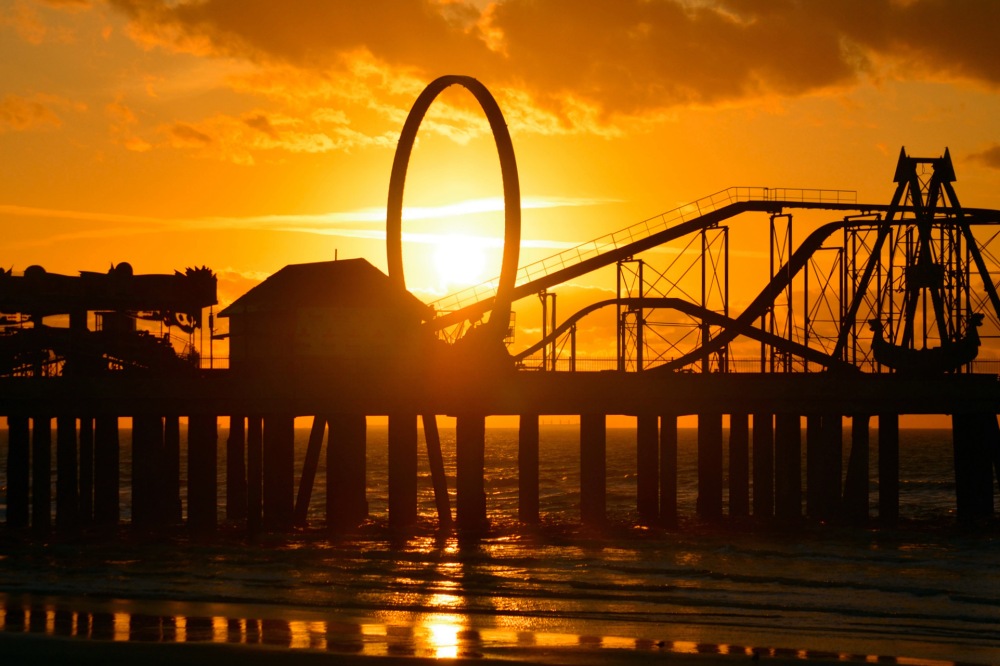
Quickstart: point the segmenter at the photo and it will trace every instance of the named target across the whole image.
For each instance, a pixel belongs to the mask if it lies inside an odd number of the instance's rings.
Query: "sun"
[[[486,279],[485,273],[487,260],[483,239],[471,236],[451,234],[442,236],[436,243],[433,255],[434,268],[437,273],[440,287],[446,290],[478,284]]]

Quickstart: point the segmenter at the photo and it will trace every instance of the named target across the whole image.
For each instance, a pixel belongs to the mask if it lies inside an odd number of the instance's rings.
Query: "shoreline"
[[[985,650],[981,659],[958,661],[938,652],[944,646],[911,643],[906,651],[921,656],[897,656],[882,650],[853,653],[822,649],[822,642],[800,632],[763,631],[759,628],[728,633],[758,636],[761,646],[768,642],[785,643],[784,647],[745,646],[704,642],[696,638],[722,635],[724,628],[708,625],[673,626],[674,633],[690,633],[692,640],[672,640],[536,630],[530,618],[522,618],[521,629],[490,626],[483,618],[461,613],[409,613],[401,611],[348,612],[334,609],[320,610],[256,604],[52,597],[0,594],[0,650],[4,665],[46,663],[100,664],[203,664],[212,666],[266,664],[311,664],[414,665],[476,660],[507,661],[531,665],[584,664],[642,664],[649,663],[718,665],[754,662],[815,665],[857,663],[949,666],[990,664],[993,660]],[[611,621],[604,626],[609,633],[626,628]],[[786,647],[797,643],[812,643],[817,649]],[[592,623],[578,623],[578,629],[593,629]]]
[[[872,662],[869,656],[822,655],[806,656],[785,651],[758,652],[756,657],[745,652],[723,654],[713,650],[714,646],[692,646],[692,652],[679,652],[651,647],[647,649],[603,648],[594,646],[517,648],[499,649],[440,657],[405,654],[372,655],[307,648],[288,648],[264,645],[245,645],[204,642],[164,643],[103,641],[66,637],[0,632],[0,648],[5,666],[45,663],[72,663],[78,666],[128,664],[141,663],[145,666],[184,664],[188,666],[225,666],[230,663],[245,666],[280,664],[300,665],[325,664],[364,666],[418,666],[461,663],[472,661],[504,661],[526,666],[555,666],[565,664],[585,666],[608,664],[686,664],[704,666],[724,666],[742,663],[767,663],[786,666],[806,663],[812,666]],[[879,663],[916,664],[950,664],[954,662],[933,662],[879,657]]]

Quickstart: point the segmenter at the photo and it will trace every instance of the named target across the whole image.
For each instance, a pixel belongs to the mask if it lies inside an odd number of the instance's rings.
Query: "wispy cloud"
[[[26,243],[34,245],[92,238],[114,238],[161,231],[220,229],[249,229],[304,233],[360,239],[385,240],[385,208],[373,207],[314,214],[280,215],[265,215],[234,217],[219,216],[188,218],[173,218],[88,211],[65,210],[0,204],[0,217],[60,220],[103,225],[51,235]],[[468,200],[440,206],[404,207],[403,216],[407,221],[457,218],[502,211],[505,207],[501,197]],[[552,197],[526,197],[521,201],[522,209],[546,209],[591,206],[613,203],[612,199]],[[445,238],[445,234],[404,232],[404,242],[435,244]],[[523,239],[521,247],[561,249],[575,245],[558,241]],[[480,243],[484,247],[502,246],[502,238],[470,236],[470,242]]]
[[[215,216],[191,218],[169,218],[100,212],[53,209],[0,204],[0,215],[100,222],[172,226],[198,226],[214,225],[230,227],[287,228],[298,231],[312,229],[313,225],[335,225],[349,223],[385,223],[386,213],[384,208],[372,207],[326,213],[285,215],[264,215],[237,217]],[[505,208],[503,199],[497,197],[474,199],[439,206],[419,207],[404,207],[403,220],[415,220],[449,218],[501,211]],[[521,202],[522,209],[544,209],[591,206],[615,203],[616,199],[553,197],[524,197]]]
[[[20,131],[33,130],[41,128],[59,128],[62,124],[62,120],[54,109],[71,109],[77,111],[85,110],[85,106],[54,95],[35,94],[29,97],[7,94],[0,101],[0,134],[9,131]]]

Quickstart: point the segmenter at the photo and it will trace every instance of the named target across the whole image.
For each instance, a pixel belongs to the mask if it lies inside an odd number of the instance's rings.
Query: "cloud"
[[[533,130],[553,132],[614,126],[618,119],[660,114],[677,106],[746,103],[769,97],[833,93],[873,76],[970,80],[992,87],[1000,85],[1000,48],[990,31],[1000,23],[1000,2],[971,0],[957,4],[936,0],[847,0],[835,3],[775,0],[499,0],[480,12],[475,4],[458,0],[374,0],[364,3],[324,0],[277,3],[267,0],[109,0],[132,20],[134,33],[151,44],[254,62],[263,68],[284,67],[322,74],[332,80],[358,77],[352,62],[367,62],[369,77],[360,88],[392,98],[391,81],[425,81],[442,73],[467,72],[534,105]]]
[[[25,0],[18,0],[5,10],[0,10],[0,26],[7,25],[12,26],[22,40],[34,45],[38,45],[48,42],[70,43],[75,40],[74,29],[66,25],[53,25],[48,16],[43,17],[43,14],[52,14],[49,12],[39,11],[40,7]],[[54,9],[75,13],[90,8],[89,0],[42,0],[42,4]]]
[[[204,133],[185,123],[175,123],[166,129],[175,146],[186,146],[203,147],[213,142],[212,137]]]
[[[990,147],[982,151],[969,155],[970,159],[993,169],[1000,169],[1000,144],[995,144]]]
[[[25,131],[48,127],[58,127],[62,126],[62,119],[50,108],[53,103],[64,105],[65,101],[51,96],[37,95],[30,98],[9,94],[0,99],[0,134],[9,131]]]
[[[57,8],[62,8],[72,10],[76,10],[90,8],[92,5],[91,0],[42,0],[44,3]]]
[[[113,140],[133,152],[147,152],[153,148],[152,144],[136,134],[135,130],[140,122],[134,111],[120,99],[105,105],[105,113],[110,121],[110,133]]]
[[[264,114],[256,114],[243,119],[246,125],[263,133],[269,137],[276,140],[279,138],[278,133],[268,119]]]
[[[223,217],[167,218],[87,211],[39,208],[0,203],[0,218],[19,220],[61,220],[85,223],[85,227],[28,244],[51,244],[91,238],[110,238],[188,229],[193,231],[234,229],[248,229],[302,233],[372,240],[385,240],[385,208],[368,208],[312,214]],[[482,199],[463,202],[448,206],[427,208],[413,207],[404,209],[404,220],[451,218],[502,210],[502,199]],[[601,205],[609,201],[600,199],[572,199],[561,197],[526,197],[521,204],[524,209]],[[521,247],[560,250],[572,247],[572,243],[542,239],[522,239]],[[405,231],[403,239],[407,243],[432,244],[442,241],[442,234]],[[503,238],[475,237],[485,247],[501,247]]]
[[[161,126],[158,132],[167,139],[158,146],[193,151],[196,156],[247,165],[256,163],[255,154],[266,151],[286,151],[294,153],[321,153],[347,150],[364,145],[391,145],[389,136],[369,136],[339,123],[340,117],[320,114],[319,121],[312,117],[301,118],[286,114],[255,111],[239,117],[219,115],[194,123],[175,122]]]
[[[567,0],[506,0],[495,5],[491,18],[509,62],[538,99],[568,97],[590,101],[609,111],[629,114],[677,105],[709,105],[755,99],[772,94],[795,96],[834,90],[855,84],[881,66],[905,77],[946,76],[969,78],[995,87],[1000,81],[1000,50],[987,33],[1000,19],[1000,5],[986,0],[957,4],[934,0],[870,0],[832,3],[779,0],[688,2],[633,0],[578,3]]]

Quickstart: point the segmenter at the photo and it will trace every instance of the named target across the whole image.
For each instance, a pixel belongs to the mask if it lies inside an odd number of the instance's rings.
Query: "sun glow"
[[[448,235],[442,236],[435,244],[433,263],[438,276],[439,287],[445,290],[477,284],[486,278],[486,240],[475,236]]]

